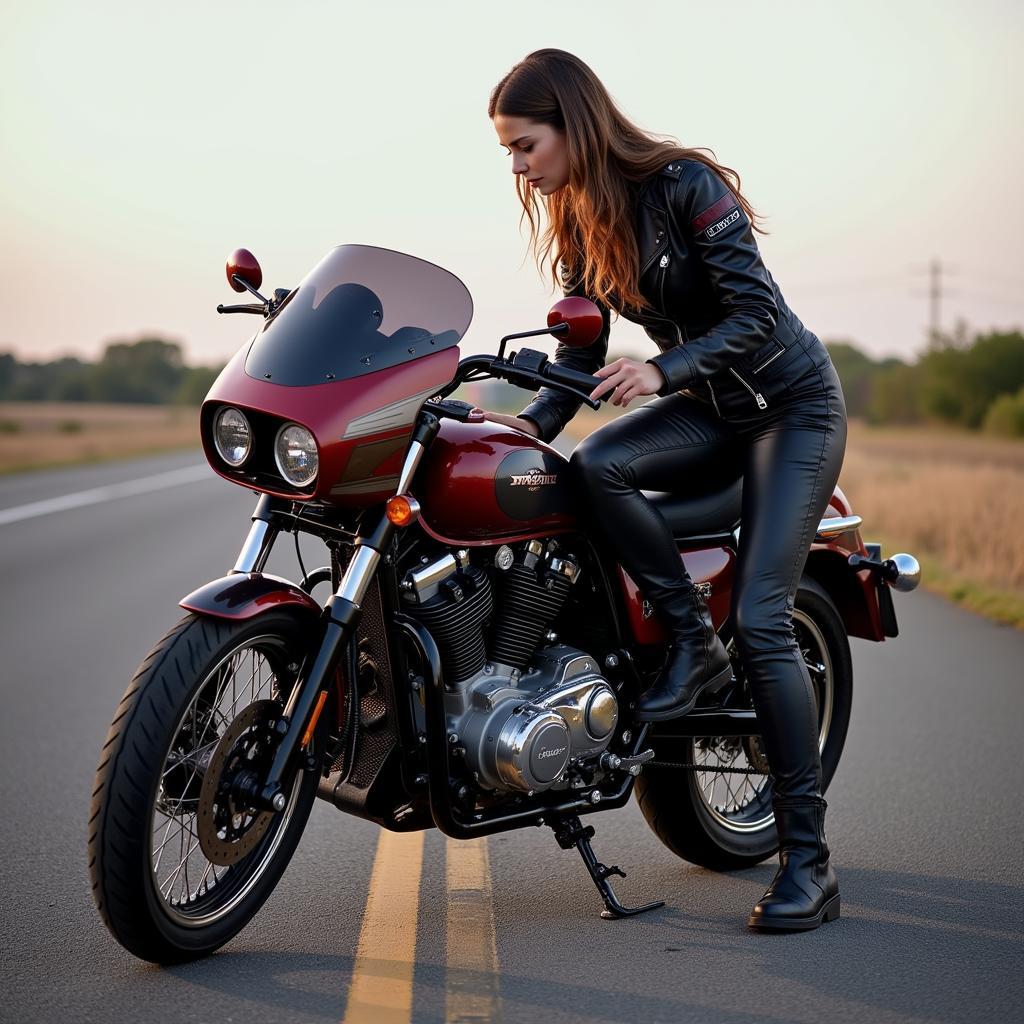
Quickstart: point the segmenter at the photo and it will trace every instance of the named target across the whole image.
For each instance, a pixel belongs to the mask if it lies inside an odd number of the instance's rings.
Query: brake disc
[[[231,723],[216,746],[204,775],[198,802],[196,824],[200,849],[211,863],[230,866],[251,852],[265,833],[275,812],[254,810],[239,793],[240,783],[246,779],[260,778],[272,759],[274,747],[273,726],[280,714],[279,704],[263,699],[248,705]]]

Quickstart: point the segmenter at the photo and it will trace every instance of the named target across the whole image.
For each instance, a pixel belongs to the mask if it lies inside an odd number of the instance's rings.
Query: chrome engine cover
[[[591,656],[561,643],[538,649],[527,673],[496,663],[487,663],[480,674],[460,686],[459,692],[445,694],[450,732],[455,732],[480,785],[491,789],[531,792],[570,787],[569,760],[596,761],[612,739],[618,719],[617,696]]]

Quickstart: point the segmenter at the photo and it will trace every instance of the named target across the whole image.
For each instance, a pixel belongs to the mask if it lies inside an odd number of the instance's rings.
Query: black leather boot
[[[773,880],[748,917],[748,926],[758,929],[775,930],[807,930],[840,917],[840,898],[837,879],[831,864],[824,828],[824,814],[827,804],[823,797],[806,796],[786,798],[773,797],[773,806],[780,843],[780,866]]]
[[[692,710],[701,692],[715,692],[732,679],[732,665],[727,651],[715,630],[710,612],[700,593],[692,583],[688,582],[658,600],[656,608],[673,636],[673,645],[666,664],[655,681],[642,695],[637,705],[635,717],[640,721],[658,721],[682,716]]]

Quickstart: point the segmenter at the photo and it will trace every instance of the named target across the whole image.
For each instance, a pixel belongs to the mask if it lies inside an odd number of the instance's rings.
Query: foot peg
[[[618,866],[607,867],[598,861],[589,841],[595,833],[594,826],[583,826],[578,816],[574,815],[549,823],[562,850],[576,847],[582,857],[589,873],[601,895],[606,909],[601,912],[601,916],[606,919],[613,919],[631,916],[663,906],[665,901],[657,901],[633,908],[624,907],[618,900],[607,878],[612,875],[617,875],[625,879],[626,875]]]
[[[621,757],[606,751],[601,757],[599,763],[602,768],[609,771],[620,770],[626,772],[635,777],[639,775],[643,765],[655,758],[655,752],[652,748],[633,756]]]

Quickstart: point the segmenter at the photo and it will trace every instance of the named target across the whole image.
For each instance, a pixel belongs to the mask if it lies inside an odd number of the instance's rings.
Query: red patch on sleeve
[[[691,227],[694,233],[698,233],[719,219],[727,212],[739,204],[733,194],[728,193],[702,213],[691,222]]]

